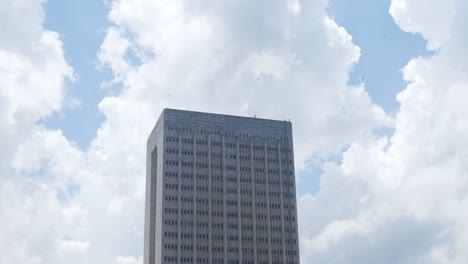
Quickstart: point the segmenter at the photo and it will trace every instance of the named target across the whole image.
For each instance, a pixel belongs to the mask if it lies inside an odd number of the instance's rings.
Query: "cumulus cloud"
[[[443,42],[449,38],[451,33],[450,28],[455,17],[455,1],[432,1],[430,5],[425,1],[418,0],[414,1],[398,0],[392,0],[390,8],[390,13],[401,29],[413,33],[419,33],[423,35],[428,42],[428,49],[435,50],[439,48]],[[433,18],[437,16],[437,20]]]
[[[58,34],[42,28],[43,16],[43,1],[18,0],[20,1],[0,1],[0,29],[2,36],[0,44],[0,133],[0,231],[2,238],[0,245],[0,263],[60,263],[58,259],[63,248],[58,245],[68,230],[76,229],[75,214],[71,214],[73,207],[65,205],[65,197],[60,197],[60,193],[65,194],[70,185],[78,181],[79,174],[75,170],[81,170],[82,154],[67,141],[60,131],[53,131],[36,124],[38,120],[49,116],[62,108],[66,92],[64,87],[65,81],[73,79],[73,70],[66,62],[62,45]]]
[[[351,36],[325,13],[328,1],[173,1],[109,0],[109,18],[112,24],[97,56],[101,67],[108,67],[116,77],[109,85],[118,84],[124,87],[119,94],[104,97],[98,108],[106,117],[87,151],[80,151],[59,132],[37,125],[36,121],[60,110],[67,103],[63,82],[72,76],[72,70],[65,61],[59,35],[42,28],[42,1],[0,1],[0,30],[9,33],[0,43],[0,77],[4,80],[0,90],[0,216],[0,231],[5,238],[0,243],[0,263],[142,263],[145,145],[148,134],[162,109],[169,107],[293,120],[298,170],[307,169],[306,162],[315,156],[324,161],[320,193],[301,197],[299,205],[302,263],[467,263],[468,257],[464,250],[468,241],[466,194],[466,117],[467,53],[462,40],[467,39],[462,15],[468,8],[463,1],[415,1],[393,0],[389,11],[403,30],[422,34],[429,42],[428,48],[439,50],[432,58],[415,58],[403,70],[409,86],[397,96],[402,107],[393,120],[377,105],[373,104],[363,85],[347,85],[349,72],[359,59],[360,51],[352,42]],[[394,135],[380,137],[372,132],[381,126],[393,126]],[[343,156],[339,163],[329,161],[329,156]],[[443,15],[436,16],[438,10],[447,10]]]
[[[122,80],[124,91],[118,98],[104,99],[100,108],[110,119],[112,114],[106,113],[108,104],[125,104],[132,103],[146,106],[152,115],[152,122],[163,107],[187,108],[197,110],[229,113],[280,119],[291,119],[295,126],[295,138],[303,143],[297,146],[298,167],[303,168],[303,163],[313,152],[325,156],[338,153],[344,146],[379,126],[390,125],[390,121],[381,108],[373,104],[362,86],[351,87],[346,84],[351,67],[358,61],[360,49],[352,44],[351,36],[325,13],[327,1],[272,1],[251,3],[245,1],[217,2],[155,1],[139,1],[112,1],[109,16],[114,25],[109,31],[99,54],[102,63],[112,69],[117,79]]]
[[[44,30],[30,33],[33,36],[22,35],[15,38],[15,34],[9,35],[6,28],[0,44],[0,77],[2,81],[0,92],[0,139],[3,147],[0,153],[0,158],[4,158],[11,154],[12,148],[24,138],[38,119],[47,116],[61,108],[61,102],[65,92],[63,88],[64,79],[71,77],[72,71],[63,58],[62,45],[56,33]],[[24,13],[33,12],[28,8],[26,3],[17,6],[9,1],[1,1],[2,11],[9,14],[1,17],[2,28],[9,24],[14,30],[17,26],[21,27],[26,23],[26,28],[31,26],[31,31],[36,28],[35,24],[42,21],[29,18],[20,23],[16,23],[16,19],[22,19]],[[31,10],[42,4],[31,0]],[[27,1],[17,1],[22,3]],[[10,9],[8,5],[13,5]]]
[[[10,39],[4,42],[4,55],[10,65],[1,68],[0,75],[10,79],[0,98],[5,101],[2,121],[5,142],[11,144],[2,158],[3,216],[5,222],[17,223],[13,226],[5,226],[10,243],[2,246],[2,262],[60,263],[67,259],[69,263],[129,263],[141,261],[144,193],[145,143],[148,134],[163,107],[179,107],[217,112],[283,119],[291,118],[295,125],[296,138],[304,143],[297,147],[299,167],[313,154],[325,158],[338,152],[353,141],[369,134],[371,130],[391,123],[380,107],[374,105],[362,86],[347,86],[348,72],[358,59],[360,52],[344,29],[336,24],[325,12],[327,1],[267,1],[254,3],[247,1],[194,3],[190,1],[122,1],[109,1],[110,12],[109,17],[114,26],[109,30],[98,55],[101,67],[110,67],[115,77],[114,83],[121,83],[124,88],[119,95],[105,97],[98,107],[107,118],[86,152],[81,152],[59,132],[34,124],[38,120],[60,110],[65,102],[64,79],[72,77],[72,71],[63,58],[63,51],[58,35],[42,28],[42,2],[22,1],[15,5],[8,2],[2,2],[8,15],[2,25],[13,25],[19,21],[18,16],[26,11],[31,12],[31,19],[23,21],[32,32],[24,38]],[[14,235],[27,224],[16,219],[34,219],[35,225],[30,224],[23,235]],[[8,206],[9,198],[19,201],[17,215]],[[36,199],[28,200],[29,193],[37,193]],[[36,44],[26,46],[25,41]]]
[[[141,256],[144,191],[144,149],[146,138],[162,109],[168,107],[283,119],[291,119],[294,125],[296,148],[299,169],[304,169],[306,160],[313,156],[326,160],[331,155],[335,155],[355,140],[369,136],[374,129],[393,124],[391,120],[378,105],[374,105],[362,85],[352,86],[347,84],[349,72],[360,56],[360,49],[353,44],[351,36],[325,13],[328,1],[232,1],[220,2],[118,0],[109,2],[109,18],[113,25],[109,30],[98,55],[101,67],[108,67],[114,74],[114,81],[123,85],[122,93],[104,98],[98,107],[106,117],[87,153],[89,168],[98,176],[83,187],[79,195],[84,199],[95,201],[89,221],[90,248],[93,258],[110,261],[118,251],[120,256]],[[113,241],[113,248],[105,250],[109,241]],[[104,222],[105,217],[112,217],[113,223]]]
[[[467,154],[466,141],[468,108],[465,101],[468,86],[466,60],[466,48],[459,41],[468,37],[463,20],[468,5],[463,1],[415,1],[395,0],[391,2],[390,12],[402,29],[415,33],[421,33],[428,41],[430,49],[438,49],[438,53],[428,58],[415,58],[403,69],[404,77],[410,84],[396,97],[401,105],[395,119],[395,132],[389,137],[373,137],[355,142],[343,155],[343,162],[326,167],[319,194],[315,197],[303,196],[300,202],[303,255],[306,262],[359,263],[467,263],[468,255],[465,250],[468,240],[467,211],[466,207],[468,182],[466,162]],[[317,221],[313,211],[319,215]],[[336,204],[329,210],[330,203]]]

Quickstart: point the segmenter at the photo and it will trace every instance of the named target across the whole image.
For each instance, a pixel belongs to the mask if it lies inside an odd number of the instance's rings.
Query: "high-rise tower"
[[[172,263],[251,264],[299,264],[299,254],[292,132],[291,122],[186,111],[165,109],[156,124],[147,142],[147,159],[144,264]]]

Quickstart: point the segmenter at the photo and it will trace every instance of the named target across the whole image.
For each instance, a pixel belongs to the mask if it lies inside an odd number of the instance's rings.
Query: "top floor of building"
[[[154,139],[159,136],[166,135],[175,135],[179,136],[198,135],[201,137],[210,135],[220,137],[248,139],[277,142],[292,143],[292,125],[290,121],[283,121],[273,120],[251,117],[245,117],[228,115],[171,109],[164,109],[155,126],[148,140]]]

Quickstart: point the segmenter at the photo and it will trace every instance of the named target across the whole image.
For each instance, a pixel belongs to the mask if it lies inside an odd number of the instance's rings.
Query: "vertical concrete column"
[[[254,262],[256,263],[258,262],[257,247],[257,225],[256,216],[257,218],[256,209],[256,192],[255,171],[254,157],[253,144],[253,140],[250,140],[250,162],[252,186],[253,207],[253,221],[254,239],[253,243],[254,247]]]
[[[269,258],[269,263],[272,263],[272,240],[271,219],[271,209],[270,188],[270,176],[268,170],[268,155],[267,146],[268,146],[266,141],[264,141],[264,163],[266,179],[266,184],[267,188],[266,192],[267,202],[267,212],[268,232],[268,242],[269,248],[268,252]]]
[[[178,190],[177,188],[178,196],[178,200],[177,204],[178,204],[177,210],[178,220],[178,233],[177,237],[178,241],[177,254],[177,263],[180,263],[181,259],[181,247],[182,237],[181,239],[182,229],[181,225],[182,217],[181,213],[182,205],[182,198],[181,200],[182,192],[181,188],[182,184],[182,143],[181,136],[179,135],[177,136],[178,140]]]
[[[288,141],[288,146],[290,150],[290,154],[288,156],[289,160],[293,161],[290,165],[288,160],[288,162],[290,170],[292,171],[292,175],[290,175],[293,184],[292,188],[292,192],[294,195],[291,200],[292,200],[292,204],[294,204],[295,208],[292,212],[292,215],[294,215],[296,224],[291,225],[296,229],[294,237],[298,239],[297,240],[295,246],[296,254],[294,258],[297,260],[297,264],[300,264],[299,251],[298,221],[297,214],[297,201],[296,192],[295,171],[294,158],[293,141],[293,137],[291,134],[290,139],[290,141]]]
[[[287,258],[286,260],[287,254],[286,255],[285,226],[285,221],[284,198],[283,177],[283,169],[281,160],[282,160],[281,150],[281,146],[279,142],[278,141],[277,148],[277,155],[279,167],[279,171],[280,191],[281,207],[281,211],[282,219],[281,217],[282,223],[282,237],[283,263],[287,263]]]
[[[192,136],[193,142],[193,171],[192,169],[193,175],[193,208],[193,224],[194,222],[193,231],[193,260],[195,264],[197,261],[197,244],[198,240],[197,236],[198,232],[198,216],[197,209],[198,185],[198,181],[197,174],[198,170],[197,161],[198,163],[197,154],[197,146],[196,139],[195,135]]]
[[[213,212],[212,203],[213,196],[212,191],[212,160],[211,141],[211,137],[209,134],[208,139],[208,181],[209,201],[209,264],[212,264],[213,253],[212,252],[213,243],[212,239],[213,233],[212,222],[213,224],[212,217]]]
[[[291,218],[293,217],[292,208],[293,201],[290,196],[291,196],[292,192],[291,187],[289,183],[290,176],[288,172],[289,172],[289,166],[287,160],[288,155],[286,153],[283,155],[282,151],[286,152],[287,148],[287,144],[281,144],[281,150],[280,148],[281,158],[280,163],[282,167],[282,173],[283,179],[281,183],[285,190],[288,195],[287,199],[286,200],[286,206],[287,204],[288,208],[286,211],[287,216]],[[292,243],[294,236],[291,231],[290,231],[288,231],[286,235],[286,236],[290,242],[290,243],[287,248],[289,250],[292,252],[294,250],[294,246]],[[287,229],[292,230],[290,229],[294,226],[292,224],[291,226],[291,221],[288,221]],[[293,261],[296,259],[293,255],[289,255],[288,260]],[[285,180],[288,184],[284,187],[284,182]],[[285,162],[283,163],[283,157]],[[283,173],[283,169],[285,172],[287,173]]]
[[[242,221],[241,212],[242,214],[241,205],[241,181],[240,150],[240,145],[239,138],[237,138],[236,141],[236,151],[237,171],[237,184],[238,184],[237,188],[238,216],[238,237],[239,259],[239,263],[242,263],[243,256],[242,247]]]
[[[146,181],[145,208],[145,232],[144,236],[145,242],[145,264],[151,264],[155,263],[155,259],[156,243],[155,239],[156,235],[156,203],[157,171],[157,145],[153,149],[149,148],[147,152],[150,157],[147,161],[149,164],[150,172],[147,171]]]
[[[227,227],[226,206],[226,161],[225,157],[226,153],[225,148],[225,138],[223,135],[222,140],[222,167],[223,187],[223,191],[222,195],[223,199],[223,208],[224,224],[223,228],[224,232],[224,239],[223,237],[224,245],[224,252],[223,250],[224,256],[224,263],[227,263]]]

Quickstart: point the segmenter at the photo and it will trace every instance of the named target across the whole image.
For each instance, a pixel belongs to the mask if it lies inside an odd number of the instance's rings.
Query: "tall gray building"
[[[147,159],[144,264],[169,263],[254,264],[299,264],[299,254],[292,133],[292,126],[290,122],[186,111],[165,109],[159,118],[147,142]]]

